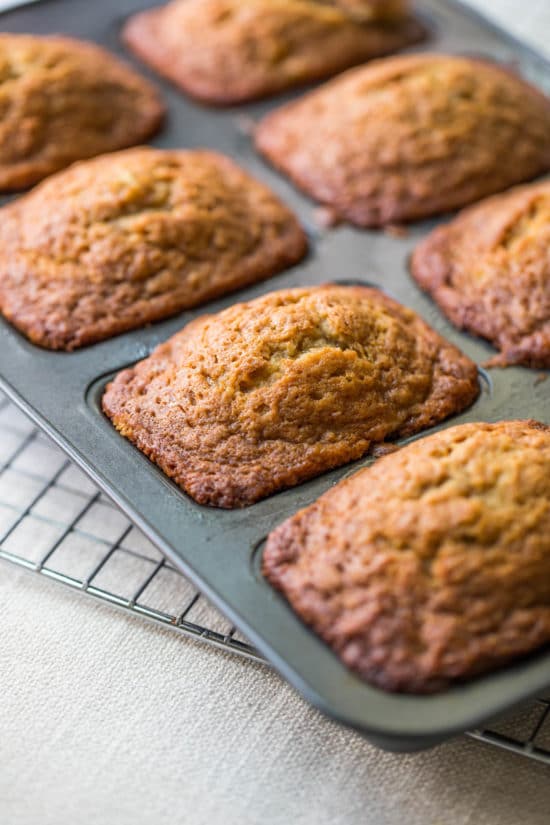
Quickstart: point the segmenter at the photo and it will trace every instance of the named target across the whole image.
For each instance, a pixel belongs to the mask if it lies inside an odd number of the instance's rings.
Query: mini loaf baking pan
[[[361,231],[348,226],[324,227],[315,206],[265,163],[253,149],[251,125],[280,104],[283,98],[227,109],[209,109],[189,99],[134,60],[121,44],[120,31],[129,15],[150,6],[152,0],[121,0],[114,5],[106,0],[46,0],[2,14],[2,31],[46,34],[59,32],[95,41],[131,63],[159,87],[169,112],[165,128],[152,142],[159,147],[204,147],[225,153],[260,180],[268,184],[298,216],[310,239],[310,253],[300,264],[268,280],[172,318],[69,353],[56,353],[34,346],[4,320],[0,321],[0,387],[75,460],[182,572],[220,608],[297,690],[326,714],[358,730],[379,746],[401,751],[425,748],[481,723],[550,686],[550,651],[542,651],[496,672],[426,697],[387,693],[359,680],[301,621],[260,575],[261,556],[268,532],[340,480],[374,459],[368,457],[244,508],[230,511],[199,506],[115,430],[101,411],[101,398],[106,384],[117,372],[141,359],[195,317],[280,289],[334,282],[372,284],[417,313],[480,366],[495,353],[491,346],[454,328],[409,276],[409,258],[414,247],[438,222],[434,220],[413,224],[404,232]],[[531,82],[550,92],[550,63],[463,7],[449,0],[417,0],[416,9],[431,32],[431,40],[412,49],[474,54],[512,65]],[[481,392],[476,402],[465,412],[449,419],[435,429],[465,422],[531,417],[550,424],[550,384],[547,373],[520,367],[480,371]]]

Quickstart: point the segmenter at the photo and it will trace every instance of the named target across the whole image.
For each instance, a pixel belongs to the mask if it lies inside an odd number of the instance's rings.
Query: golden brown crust
[[[364,22],[393,22],[400,21],[408,16],[410,8],[409,0],[316,0],[316,2],[321,2],[330,5],[336,6],[356,20]]]
[[[493,63],[432,53],[390,58],[356,69],[266,116],[256,131],[256,148],[310,196],[331,207],[342,217],[360,226],[377,226],[413,220],[453,209],[536,176],[550,168],[550,100],[511,72]]]
[[[328,77],[366,60],[396,51],[424,38],[426,32],[417,21],[409,16],[396,20],[399,3],[393,7],[393,22],[359,22],[341,0],[342,8],[312,0],[175,0],[165,6],[139,13],[128,20],[123,31],[123,38],[127,46],[141,59],[193,97],[215,104],[232,104],[271,95],[292,87]],[[369,3],[371,13],[381,18],[380,4]],[[358,7],[364,5],[365,0],[347,0]]]
[[[501,354],[490,361],[491,365],[521,364],[538,368],[550,368],[550,181],[515,189],[489,199],[464,211],[450,223],[435,230],[416,249],[412,259],[412,274],[421,286],[432,295],[447,316],[458,326],[486,338],[501,350]]]
[[[243,506],[364,455],[372,445],[389,438],[415,433],[470,405],[479,392],[476,366],[411,312],[372,288],[329,286],[283,290],[194,321],[139,364],[121,373],[106,389],[102,407],[117,428],[199,503],[228,508]]]
[[[307,246],[305,236],[293,214],[266,188],[221,154],[200,150],[178,151],[137,148],[85,161],[49,179],[27,195],[0,211],[0,309],[5,316],[33,342],[52,349],[73,349],[172,315],[248,284],[267,278],[304,257]]]
[[[97,45],[67,37],[0,34],[0,190],[13,190],[25,188],[75,161],[143,142],[158,130],[164,117],[164,107],[154,87],[128,66]]]
[[[344,663],[368,681],[386,690],[429,693],[495,668],[550,642],[550,428],[537,422],[515,421],[492,424],[471,424],[454,427],[408,445],[334,487],[311,506],[289,519],[270,534],[263,558],[263,572],[274,586],[283,592],[297,613],[332,647]]]

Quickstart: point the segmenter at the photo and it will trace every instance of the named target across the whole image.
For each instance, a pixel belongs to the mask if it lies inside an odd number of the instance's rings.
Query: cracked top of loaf
[[[550,428],[533,420],[459,425],[415,442],[387,456],[328,491],[312,505],[293,516],[271,533],[263,556],[263,573],[282,592],[300,617],[326,641],[348,667],[373,684],[386,690],[419,693],[432,692],[495,668],[550,642]]]
[[[432,232],[416,249],[412,261],[412,273],[420,285],[432,295],[445,313],[456,325],[486,338],[502,351],[490,361],[491,365],[521,364],[539,368],[550,368],[550,181],[520,187],[491,198],[462,212],[456,219]]]
[[[15,190],[28,187],[50,174],[78,160],[143,142],[158,130],[164,117],[164,107],[156,91],[149,82],[104,49],[94,44],[65,37],[10,34],[2,33],[0,40],[0,190]]]
[[[190,95],[214,104],[230,104],[270,95],[298,85],[325,78],[366,60],[396,51],[422,39],[426,33],[419,22],[407,13],[407,4],[402,0],[290,0],[174,0],[164,6],[138,13],[129,19],[123,31],[123,40],[135,54]]]
[[[102,407],[119,431],[133,442],[199,503],[229,508],[243,506],[364,455],[373,444],[419,431],[470,405],[479,392],[476,365],[429,327],[419,316],[372,288],[331,285],[273,292],[248,303],[235,305],[215,315],[199,317],[154,351],[150,357],[122,373],[107,387]]]
[[[0,308],[4,316],[35,343],[54,349],[73,349],[174,314],[235,289],[270,276],[303,257],[307,246],[305,236],[294,215],[265,187],[224,156],[205,150],[162,150],[136,148],[82,162],[40,184],[33,192],[0,210]]]
[[[269,161],[288,176],[309,196],[331,207],[340,217],[362,226],[377,226],[414,220],[454,209],[534,177],[550,169],[550,101],[539,91],[499,64],[468,58],[430,53],[384,59],[352,71],[265,116],[256,132],[256,145]]]

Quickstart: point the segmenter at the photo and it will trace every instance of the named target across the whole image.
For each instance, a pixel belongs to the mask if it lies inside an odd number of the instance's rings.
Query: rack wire
[[[256,649],[195,589],[62,452],[44,435],[0,391],[0,560],[13,564],[132,614],[168,627],[185,636],[268,665]],[[474,738],[550,764],[550,699],[541,698],[525,704],[516,712],[502,717],[486,728],[470,732]]]

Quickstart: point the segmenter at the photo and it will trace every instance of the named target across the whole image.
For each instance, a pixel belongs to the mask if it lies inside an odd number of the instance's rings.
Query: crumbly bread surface
[[[106,388],[102,407],[116,427],[199,503],[228,508],[241,507],[364,455],[373,444],[419,431],[470,405],[479,392],[476,366],[413,313],[372,288],[329,286],[276,291],[250,302],[233,306],[216,315],[199,317],[157,349],[148,358],[122,373]]]
[[[538,368],[550,368],[550,181],[517,188],[489,199],[464,211],[450,223],[435,230],[417,247],[412,259],[412,274],[421,286],[432,295],[449,319],[458,326],[488,339],[500,350],[500,354],[489,361],[490,365],[520,364]]]
[[[419,693],[432,692],[493,669],[550,642],[550,427],[531,421],[515,421],[492,424],[470,424],[450,428],[410,444],[341,483],[270,533],[263,559],[263,573],[283,593],[300,617],[333,648],[343,662],[366,680],[386,690]]]
[[[158,94],[151,84],[125,64],[97,45],[65,37],[10,34],[2,33],[0,40],[0,190],[7,191],[25,188],[75,161],[143,142],[158,130],[164,117],[164,107]]]
[[[29,194],[0,211],[0,308],[5,317],[33,342],[52,349],[74,349],[169,316],[230,291],[268,277],[300,260],[306,252],[306,238],[294,215],[267,189],[226,157],[209,151],[137,148],[84,161],[47,180]]]
[[[233,104],[274,94],[299,85],[328,77],[354,65],[401,49],[424,38],[425,31],[418,21],[403,11],[404,3],[366,2],[362,0],[340,0],[336,3],[316,0],[174,0],[168,5],[138,13],[129,19],[123,31],[123,38],[127,46],[141,59],[193,97],[215,104]]]
[[[452,210],[539,175],[550,168],[550,102],[542,93],[499,65],[478,60],[430,53],[384,59],[352,71],[265,116],[256,131],[256,145],[260,152],[310,197],[329,206],[342,218],[361,226],[376,226],[409,221]]]

